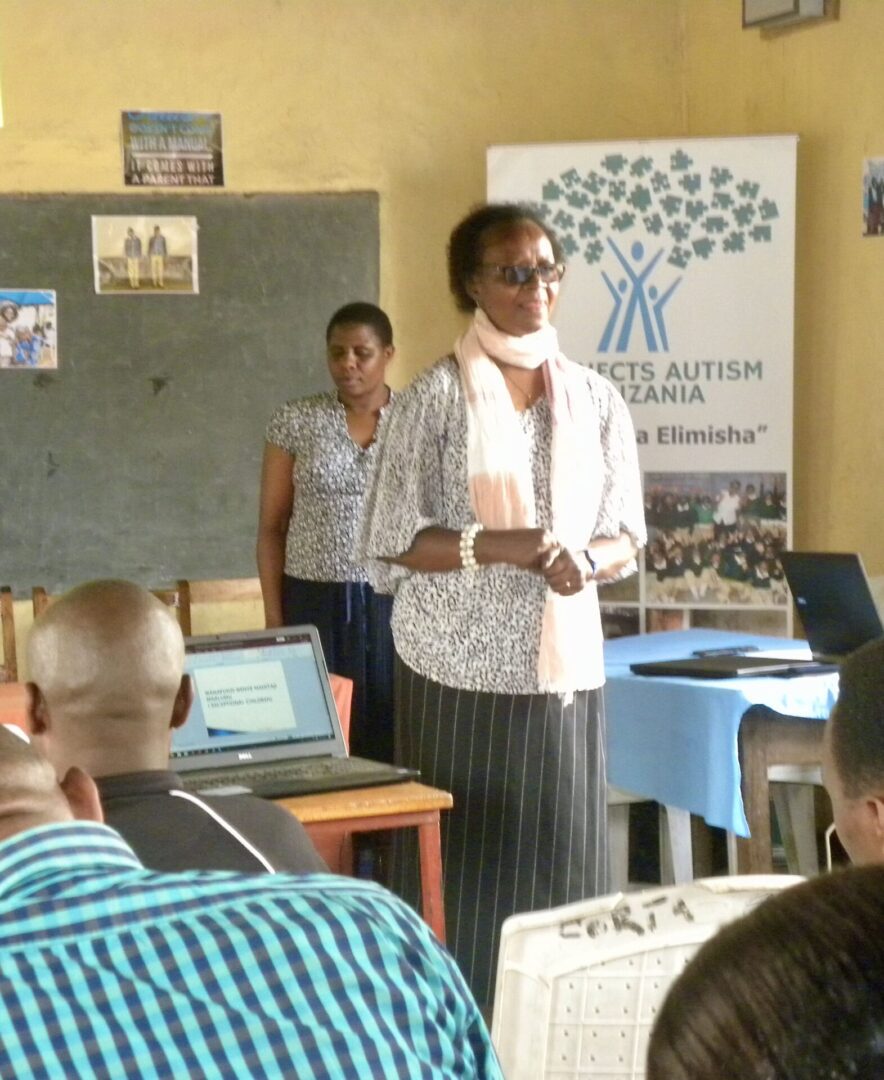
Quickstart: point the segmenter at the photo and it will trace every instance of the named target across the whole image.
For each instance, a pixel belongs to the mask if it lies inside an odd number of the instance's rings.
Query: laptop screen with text
[[[177,771],[251,762],[262,762],[295,757],[346,756],[346,750],[316,630],[305,626],[188,639],[185,670],[193,682],[194,702],[187,722],[173,733],[171,761]]]

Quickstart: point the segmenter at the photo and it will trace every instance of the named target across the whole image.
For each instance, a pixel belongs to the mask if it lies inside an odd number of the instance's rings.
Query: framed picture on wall
[[[823,17],[826,13],[826,0],[743,0],[742,13],[742,23],[744,28],[782,25],[810,18]]]
[[[96,294],[142,296],[163,292],[167,295],[194,295],[199,293],[198,275],[197,220],[194,216],[114,215],[92,217],[94,279]]]
[[[16,370],[54,369],[58,367],[57,343],[57,320],[56,291],[49,289],[0,288],[0,369]]]
[[[863,236],[879,236],[884,235],[884,156],[875,158],[867,158],[864,163],[862,194],[863,224]]]

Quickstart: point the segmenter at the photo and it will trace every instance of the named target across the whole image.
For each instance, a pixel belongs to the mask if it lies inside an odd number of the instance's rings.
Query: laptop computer
[[[781,554],[780,561],[813,657],[818,660],[836,662],[864,644],[884,635],[884,630],[861,558],[858,554],[822,553],[788,551]]]
[[[725,679],[746,676],[796,676],[836,671],[841,658],[867,642],[884,635],[884,629],[874,601],[860,556],[856,554],[797,552],[781,552],[780,560],[802,624],[811,653],[811,659],[780,657],[750,652],[727,651],[672,660],[636,663],[630,666],[633,674]]]
[[[273,798],[400,782],[418,777],[418,771],[348,755],[330,686],[317,629],[311,625],[222,634],[186,638],[185,670],[194,683],[194,703],[185,725],[174,731],[169,765],[180,777],[186,790],[212,794],[250,793]]]
[[[634,674],[654,676],[679,676],[691,678],[724,679],[748,676],[792,676],[825,673],[837,670],[837,664],[798,657],[792,658],[754,655],[750,653],[723,652],[718,654],[694,656],[669,660],[638,662],[630,665],[630,669]]]

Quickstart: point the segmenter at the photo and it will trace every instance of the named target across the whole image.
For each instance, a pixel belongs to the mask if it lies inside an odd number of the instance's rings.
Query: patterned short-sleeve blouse
[[[286,543],[285,573],[293,577],[316,581],[367,581],[366,569],[353,561],[353,544],[368,482],[394,394],[382,409],[373,441],[364,449],[352,440],[347,427],[345,410],[333,390],[286,403],[273,413],[266,432],[266,440],[294,458],[292,477],[294,496]]]
[[[468,690],[514,694],[539,693],[537,667],[546,584],[540,575],[502,564],[442,573],[410,572],[402,568],[371,561],[368,571],[376,587],[396,591],[392,626],[397,653],[410,668],[439,683]],[[459,531],[474,520],[467,483],[467,417],[457,362],[449,356],[420,376],[399,396],[388,425],[357,548],[363,562],[404,553],[417,532],[434,524]],[[600,460],[586,462],[586,469],[602,470],[603,477],[592,537],[615,537],[626,531],[641,545],[645,539],[642,495],[633,428],[624,402],[611,384],[593,371],[574,365],[584,372],[599,425]],[[546,397],[518,416],[531,462],[538,527],[551,526],[550,480],[552,420]],[[604,682],[600,625],[596,641],[587,642],[587,664],[580,690],[598,687]]]

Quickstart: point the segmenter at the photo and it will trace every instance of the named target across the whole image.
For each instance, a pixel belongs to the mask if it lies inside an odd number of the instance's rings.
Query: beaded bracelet
[[[469,570],[475,570],[478,565],[475,555],[474,547],[477,534],[485,528],[481,523],[473,522],[462,530],[460,537],[459,545],[461,564],[464,569]]]

